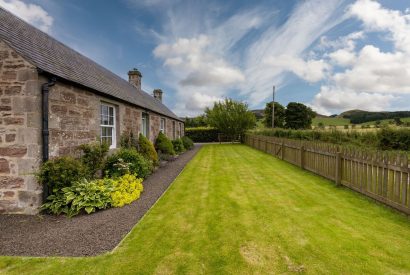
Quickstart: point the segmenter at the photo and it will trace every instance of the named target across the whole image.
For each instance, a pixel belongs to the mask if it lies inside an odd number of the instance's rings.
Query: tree
[[[248,106],[246,104],[230,99],[225,99],[225,101],[215,102],[212,109],[206,108],[205,112],[207,116],[208,121],[211,126],[217,128],[221,132],[232,138],[234,138],[239,135],[243,136],[244,133],[249,129],[255,127],[256,119],[254,114],[248,110]]]
[[[285,113],[285,109],[282,105],[277,102],[275,102],[274,109],[275,109],[274,114],[274,126],[276,127],[283,128],[284,126]],[[265,117],[264,122],[266,127],[272,127],[272,102],[268,102],[270,103],[267,103],[265,108],[264,111]]]
[[[287,105],[287,107],[285,113],[285,126],[286,128],[297,129],[304,129],[311,128],[312,120],[315,116],[315,114],[312,110],[312,109],[308,107],[301,103],[291,102]]]
[[[403,123],[400,118],[401,117],[395,117],[394,119],[394,123],[399,126],[403,124]]]

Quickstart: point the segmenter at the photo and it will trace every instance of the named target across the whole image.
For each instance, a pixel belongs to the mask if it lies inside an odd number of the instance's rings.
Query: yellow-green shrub
[[[113,181],[113,185],[114,189],[111,195],[112,202],[111,203],[113,207],[121,207],[132,202],[136,200],[140,197],[140,194],[143,190],[142,179],[130,174],[126,174],[114,180]]]

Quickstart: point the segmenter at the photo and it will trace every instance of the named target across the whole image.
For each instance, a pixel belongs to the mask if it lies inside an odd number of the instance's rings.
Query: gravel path
[[[153,205],[197,152],[201,146],[196,145],[194,149],[182,154],[175,160],[166,164],[144,181],[144,190],[139,199],[131,204],[121,208],[112,208],[89,215],[81,215],[70,219],[63,216],[40,215],[34,216],[12,215],[0,215],[0,255],[39,256],[88,256],[100,254],[112,250]]]

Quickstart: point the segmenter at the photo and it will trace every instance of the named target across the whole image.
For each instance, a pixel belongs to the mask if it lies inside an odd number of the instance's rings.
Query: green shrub
[[[189,150],[193,148],[194,147],[194,143],[193,142],[189,137],[185,136],[184,135],[181,139],[183,143],[185,149]]]
[[[82,179],[71,186],[62,188],[59,192],[49,196],[46,203],[42,205],[41,209],[57,215],[62,213],[66,214],[70,217],[77,215],[83,210],[89,214],[96,211],[98,209],[107,209],[111,204],[111,194],[113,190],[113,184],[112,180],[108,179],[89,181],[86,179]]]
[[[399,150],[410,151],[410,129],[400,129],[382,128],[378,133],[379,144],[378,145],[380,149],[385,150]]]
[[[145,178],[150,175],[153,169],[152,162],[145,158],[134,149],[128,149],[122,148],[116,153],[108,157],[105,164],[104,170],[108,176],[113,177],[118,177],[128,173],[132,174],[136,174],[139,178]]]
[[[158,155],[154,147],[154,146],[144,135],[140,134],[139,136],[138,145],[138,150],[141,155],[148,159],[152,161],[154,165],[157,165],[158,163]]]
[[[125,148],[131,149],[132,148],[137,148],[138,146],[138,140],[134,133],[131,131],[129,132],[125,132],[121,135],[120,140],[120,147]]]
[[[185,150],[182,140],[179,138],[174,140],[173,139],[172,144],[176,153],[179,154],[185,151]]]
[[[346,131],[346,132],[334,130],[330,131],[306,130],[273,129],[268,129],[251,131],[250,133],[254,134],[279,137],[284,138],[303,140],[321,141],[324,142],[338,144],[346,144],[366,147],[369,148],[376,148],[384,150],[410,150],[410,129],[401,128],[401,129],[384,128],[378,131],[370,132]]]
[[[155,147],[158,152],[159,150],[161,154],[170,155],[175,155],[175,151],[173,147],[173,145],[171,141],[166,135],[161,132],[160,132],[155,142]]]
[[[134,175],[127,174],[113,181],[113,192],[111,193],[112,205],[114,207],[121,207],[132,202],[136,200],[140,197],[140,194],[143,190],[142,179],[138,178]]]
[[[80,159],[81,161],[84,165],[87,170],[88,176],[88,178],[94,178],[96,172],[102,168],[106,155],[109,150],[109,145],[105,143],[94,143],[92,144],[84,144],[79,146],[79,149],[82,150],[82,155]]]
[[[219,131],[217,129],[208,127],[198,127],[194,128],[186,128],[185,131],[185,135],[195,142],[218,142],[218,135]]]
[[[49,160],[41,165],[39,172],[37,174],[37,178],[40,184],[46,184],[49,188],[51,194],[56,193],[63,188],[71,186],[75,182],[79,180],[88,176],[88,171],[81,161],[68,156],[61,157]]]

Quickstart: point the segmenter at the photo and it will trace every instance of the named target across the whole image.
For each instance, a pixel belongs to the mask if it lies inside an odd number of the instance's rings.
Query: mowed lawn
[[[345,188],[336,188],[331,182],[263,153],[242,145],[208,145],[203,147],[159,201],[134,228],[117,249],[102,256],[86,258],[40,258],[0,257],[0,273],[29,274],[188,274],[265,274],[294,273],[298,272],[310,274],[410,274],[410,222],[409,218]]]

